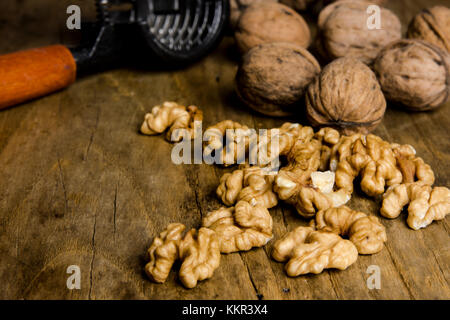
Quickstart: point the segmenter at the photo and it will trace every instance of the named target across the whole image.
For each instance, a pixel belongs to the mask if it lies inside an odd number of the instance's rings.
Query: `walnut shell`
[[[313,2],[316,2],[316,0],[280,0],[280,3],[284,4],[294,9],[294,10],[303,11],[307,9]]]
[[[380,82],[381,87],[387,99],[400,103],[409,109],[417,111],[429,110],[435,108],[449,100],[450,92],[450,54],[434,45],[424,41],[403,39],[389,45],[381,51],[374,63],[374,69]]]
[[[370,1],[370,3],[375,4],[381,6],[386,4],[387,0],[352,0],[355,1]],[[343,1],[341,0],[325,0],[324,2],[327,4],[332,2]]]
[[[423,40],[427,41],[449,52],[450,52],[450,9],[443,6],[436,6],[425,10],[415,16],[409,24],[407,34],[408,38]]]
[[[236,28],[237,24],[242,13],[247,7],[253,4],[258,4],[270,2],[278,2],[278,0],[229,0],[230,4],[230,25],[233,30]]]
[[[367,64],[371,64],[381,49],[390,42],[397,40],[401,38],[401,24],[396,15],[389,10],[384,8],[380,8],[380,13],[381,29],[369,29],[367,24],[369,16],[366,10],[372,3],[364,1],[350,1],[338,1],[327,6],[320,12],[318,20],[319,36],[317,39],[317,46],[319,51],[326,59],[330,60],[344,56],[356,58]]]
[[[260,45],[252,49],[244,56],[236,77],[236,90],[238,95],[243,102],[255,110],[264,114],[272,116],[286,116],[294,113],[302,106],[299,102],[303,96],[308,85],[320,71],[320,66],[314,57],[305,49],[297,45],[290,43],[272,43]]]
[[[360,133],[366,134],[375,128],[382,120],[386,107],[386,102],[375,75],[370,68],[357,59],[345,57],[333,61],[324,68],[320,74],[308,87],[306,95],[307,117],[313,126],[326,126],[333,127],[345,134]]]
[[[249,6],[242,14],[239,20],[235,34],[235,39],[238,47],[243,54],[252,48],[260,44],[275,42],[288,42],[296,44],[306,48],[310,45],[311,37],[309,27],[303,18],[296,12],[292,9],[284,5],[277,3],[266,3],[262,4]]]

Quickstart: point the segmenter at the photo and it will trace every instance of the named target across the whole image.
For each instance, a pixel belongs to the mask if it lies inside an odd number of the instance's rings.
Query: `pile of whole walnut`
[[[287,122],[279,128],[270,129],[265,137],[252,134],[251,128],[228,119],[208,128],[204,134],[209,140],[203,144],[203,155],[218,157],[224,166],[240,163],[253,155],[255,147],[265,146],[270,152],[256,156],[256,163],[242,163],[233,172],[224,174],[220,180],[216,193],[225,206],[206,214],[199,228],[185,232],[185,225],[172,223],[155,238],[148,251],[148,263],[144,269],[151,280],[161,283],[166,280],[175,262],[180,260],[179,280],[188,288],[196,287],[198,281],[210,278],[219,266],[221,253],[227,254],[264,246],[272,239],[272,218],[268,210],[283,201],[293,206],[301,217],[312,220],[309,227],[298,227],[274,242],[272,258],[285,264],[286,273],[290,276],[321,272],[328,268],[345,269],[355,262],[359,254],[373,254],[382,250],[387,239],[385,229],[376,216],[353,210],[345,205],[352,197],[355,181],[366,195],[381,203],[380,214],[386,218],[397,218],[406,205],[408,213],[407,225],[416,231],[450,214],[450,190],[445,187],[433,187],[435,179],[432,169],[418,156],[412,146],[388,142],[370,133],[382,121],[386,108],[386,99],[414,111],[432,110],[450,100],[450,8],[438,7],[425,10],[414,17],[408,28],[408,39],[402,39],[400,21],[390,10],[380,7],[381,28],[368,29],[368,6],[381,5],[388,1],[328,0],[256,0],[231,0],[231,23],[242,58],[236,78],[236,91],[241,100],[253,109],[270,116],[294,115],[305,110],[312,127]],[[156,135],[167,131],[166,140],[194,139],[197,134],[193,122],[203,120],[203,113],[195,106],[186,107],[173,102],[166,102],[145,116],[141,129],[142,134]],[[319,2],[327,4],[318,15],[318,36],[313,40],[307,23],[297,11],[317,9]],[[278,172],[271,169],[272,159],[283,159]],[[322,68],[314,55],[306,49],[310,46],[320,60],[329,63]]]
[[[307,117],[313,126],[330,126],[349,133],[355,132],[368,133],[381,122],[385,112],[387,99],[393,103],[414,111],[432,110],[450,100],[450,8],[439,6],[424,10],[413,19],[408,28],[407,39],[402,39],[401,23],[394,13],[383,7],[378,7],[377,11],[370,11],[369,7],[377,3],[353,0],[327,1],[332,2],[321,10],[317,19],[317,36],[313,42],[308,25],[299,13],[293,9],[304,10],[325,1],[283,0],[279,2],[272,0],[232,0],[232,20],[236,43],[242,56],[236,79],[236,92],[245,104],[259,112],[272,116],[285,116],[303,112],[306,104]],[[323,62],[323,69],[316,58]]]

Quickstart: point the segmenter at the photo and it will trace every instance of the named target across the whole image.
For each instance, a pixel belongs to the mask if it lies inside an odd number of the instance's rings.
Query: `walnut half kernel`
[[[316,274],[320,273],[325,269],[333,268],[341,270],[345,270],[357,260],[358,252],[355,246],[351,241],[342,239],[341,237],[331,232],[317,231],[310,227],[299,227],[288,233],[274,244],[272,256],[276,261],[282,262],[286,262],[285,269],[288,276],[294,277],[305,274],[312,273]]]
[[[180,260],[181,264],[179,275],[179,279],[186,288],[192,288],[196,286],[198,281],[204,280],[212,277],[214,270],[218,268],[220,261],[220,253],[218,240],[214,231],[206,228],[192,229],[182,238],[182,234],[185,229],[185,225],[178,223],[168,224],[167,229],[160,234],[160,236],[155,238],[148,251],[148,255],[149,261],[145,267],[145,272],[152,281],[159,283],[165,283],[175,261]]]
[[[241,251],[247,251],[255,247],[262,247],[273,238],[272,231],[273,222],[269,212],[266,208],[258,204],[252,205],[245,201],[239,201],[235,207],[228,208],[224,207],[209,213],[202,219],[202,226],[214,230],[218,238],[221,253],[229,253]]]
[[[407,183],[391,186],[383,196],[382,207],[380,211],[381,215],[387,218],[397,218],[400,214],[404,206],[408,205],[408,214],[407,223],[409,227],[415,230],[426,227],[434,221],[444,219],[450,212],[450,190],[445,187],[432,187],[422,182],[415,182],[411,183]]]
[[[340,235],[346,237],[355,244],[360,254],[373,254],[382,250],[387,239],[385,228],[379,221],[377,217],[373,216],[368,216],[367,214],[353,210],[345,206],[343,206],[336,208],[332,208],[318,212],[315,218],[311,224],[318,230],[329,231]]]

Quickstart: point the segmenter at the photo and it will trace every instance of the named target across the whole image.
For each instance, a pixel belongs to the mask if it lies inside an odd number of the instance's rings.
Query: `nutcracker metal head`
[[[164,59],[183,61],[189,61],[197,59],[207,53],[218,42],[227,23],[229,11],[227,0],[136,0],[136,5],[137,19],[147,43],[154,51],[159,56]]]
[[[96,0],[98,18],[96,23],[83,23],[82,28],[82,43],[77,48],[71,49],[78,65],[83,69],[117,60],[121,57],[131,57],[139,52],[129,52],[146,46],[156,59],[177,65],[189,63],[200,58],[205,55],[220,41],[228,21],[229,9],[228,0]],[[134,45],[138,42],[139,46]]]

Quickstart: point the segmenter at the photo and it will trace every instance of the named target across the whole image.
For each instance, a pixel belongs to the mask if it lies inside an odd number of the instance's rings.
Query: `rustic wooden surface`
[[[271,242],[266,248],[222,256],[221,264],[212,279],[201,282],[197,288],[190,290],[182,288],[173,271],[165,284],[160,285],[149,282],[143,272],[145,251],[154,237],[170,222],[180,221],[190,227],[198,226],[202,215],[220,205],[214,192],[224,168],[204,165],[175,165],[170,161],[171,145],[161,137],[149,137],[138,134],[138,129],[144,115],[153,105],[169,100],[198,105],[205,111],[205,127],[224,119],[232,119],[257,128],[273,127],[287,120],[262,117],[241,106],[232,91],[236,65],[232,39],[227,38],[213,54],[185,70],[170,72],[115,70],[80,79],[68,89],[44,98],[0,112],[0,298],[15,299],[271,299],[450,299],[450,256],[448,219],[433,224],[424,230],[416,231],[406,228],[405,215],[395,220],[381,219],[387,230],[388,240],[385,250],[371,256],[360,256],[357,262],[345,271],[328,271],[321,274],[290,278],[285,275],[282,265],[269,258]],[[434,168],[438,185],[450,186],[450,104],[432,112],[412,114],[390,107],[382,124],[375,133],[388,140],[415,145],[420,156]],[[69,4],[80,3],[84,11],[92,1],[50,1],[0,1],[0,53],[57,43],[66,18],[65,9]],[[305,222],[288,206],[280,206],[272,210],[275,238]],[[389,5],[400,17],[404,25],[424,6],[447,3],[443,1],[394,0]],[[68,265],[78,265],[81,269],[81,290],[68,290],[66,285]],[[366,285],[368,265],[378,265],[381,269],[381,290],[369,290]],[[379,203],[356,195],[349,206],[377,214]],[[305,119],[290,119],[303,123]]]

